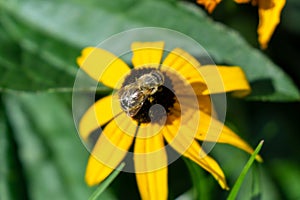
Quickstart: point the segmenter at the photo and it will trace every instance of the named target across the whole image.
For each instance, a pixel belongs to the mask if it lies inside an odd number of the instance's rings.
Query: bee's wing
[[[123,87],[117,91],[114,92],[113,96],[114,99],[118,99],[118,100],[120,103],[121,108],[126,112],[128,116],[132,117],[138,113],[138,112],[141,108],[147,97],[135,82],[134,82]]]
[[[130,83],[132,84],[129,84],[117,90],[114,90],[113,95],[113,99],[118,100],[116,101],[121,101],[126,98],[128,98],[129,95],[130,97],[130,91],[135,88],[136,88],[135,83]]]
[[[123,87],[119,89],[115,89],[112,94],[112,97],[114,102],[119,102],[119,104],[126,95],[126,91],[127,92],[125,87]]]

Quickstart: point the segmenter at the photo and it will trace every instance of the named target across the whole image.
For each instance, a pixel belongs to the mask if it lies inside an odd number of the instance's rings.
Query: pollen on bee
[[[151,96],[149,97],[148,98],[148,99],[151,104],[154,100],[155,99]]]

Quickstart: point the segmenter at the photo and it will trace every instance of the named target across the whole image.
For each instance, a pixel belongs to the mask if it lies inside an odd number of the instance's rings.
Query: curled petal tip
[[[259,162],[262,163],[263,161],[262,157],[259,155],[257,155],[255,159]]]

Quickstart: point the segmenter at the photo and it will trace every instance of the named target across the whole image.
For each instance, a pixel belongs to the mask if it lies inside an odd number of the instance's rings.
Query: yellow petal
[[[156,42],[136,42],[132,43],[131,48],[133,52],[132,62],[135,68],[144,67],[148,65],[153,65],[158,67],[160,63],[163,53],[164,47],[164,43],[163,41],[160,41]]]
[[[213,107],[213,103],[212,105],[210,96],[206,95],[198,95],[197,97],[198,99],[199,109],[209,115],[214,114],[212,115],[216,115],[215,111]]]
[[[259,23],[257,31],[258,33],[258,40],[260,44],[263,49],[267,48],[268,43],[276,27],[280,21],[280,15],[283,8],[285,4],[286,0],[260,0],[258,1],[259,11]]]
[[[114,169],[110,168],[97,160],[94,156],[91,155],[89,158],[87,165],[85,179],[86,183],[90,186],[96,185],[106,178],[113,170]],[[98,177],[100,173],[101,173],[101,179],[98,179]],[[101,169],[101,172],[100,171]]]
[[[173,89],[178,102],[181,105],[178,105],[179,110],[182,109],[186,109],[187,106],[190,109],[195,109],[199,110],[199,109],[209,114],[211,114],[213,110],[213,109],[210,96],[206,95],[202,95],[202,92],[207,89],[206,85],[203,83],[198,83],[200,82],[190,84],[185,79],[185,77],[181,77],[181,74],[177,71],[174,70],[176,69],[170,68],[166,69],[166,67],[164,67],[163,71],[171,80],[173,85]],[[194,106],[198,104],[198,107]]]
[[[223,189],[228,189],[223,171],[215,160],[205,154],[198,143],[192,138],[191,131],[187,129],[186,125],[180,125],[179,119],[175,119],[171,125],[167,125],[166,131],[163,132],[164,136],[166,140],[178,153],[182,154],[195,162],[207,171],[213,175],[213,176],[218,182]]]
[[[242,139],[230,129],[222,123],[219,121],[213,118],[209,115],[203,112],[200,112],[200,121],[198,129],[198,131],[195,137],[200,140],[203,141],[214,142],[230,144],[231,145],[241,149],[251,154],[253,153],[253,149]],[[261,157],[258,155],[256,158],[257,161],[262,161]],[[189,126],[191,132],[193,124],[187,124],[188,128]]]
[[[198,104],[197,108],[204,112],[208,114],[212,114],[213,113],[215,117],[215,113],[216,114],[214,110],[213,105],[211,102],[211,99],[209,95],[197,95],[193,100],[191,96],[177,95],[175,92],[177,99],[179,99],[182,101],[178,104],[180,105],[175,104],[176,109],[178,106],[178,110],[190,109],[194,109],[195,111],[196,107],[195,104]]]
[[[165,71],[175,70],[187,80],[189,81],[189,82],[202,80],[201,74],[198,70],[200,66],[200,64],[197,60],[196,58],[195,58],[187,52],[179,48],[176,48],[170,52],[165,59],[162,64],[162,65],[161,69]]]
[[[205,88],[207,87],[199,86],[195,86],[186,81],[185,77],[182,76],[181,73],[172,68],[170,68],[164,67],[163,72],[171,79],[174,93],[176,97],[176,102],[177,100],[176,106],[178,103],[179,113],[181,109],[182,110],[191,109],[194,111],[199,110],[199,107],[204,110],[208,112],[212,112],[211,111],[210,97],[206,95],[202,95],[203,88],[207,89]]]
[[[205,6],[206,10],[210,13],[213,13],[211,12],[215,9],[216,5],[220,3],[222,1],[220,0],[197,0],[197,3],[201,5]]]
[[[99,100],[88,109],[83,116],[80,121],[79,126],[79,133],[81,137],[84,141],[86,141],[92,131],[102,126],[109,121],[115,116],[122,112],[119,102],[114,101],[111,95],[103,98]]]
[[[196,112],[192,112],[189,116],[186,110],[183,115],[179,112],[179,116],[175,117],[175,115],[169,117],[169,123],[172,123],[178,126],[178,121],[180,113],[182,117],[182,122],[186,117],[184,115],[188,115],[188,120],[186,120],[180,125],[180,129],[176,132],[183,132],[187,138],[188,137],[190,142],[195,138],[203,141],[223,143],[229,144],[241,149],[251,154],[253,153],[253,149],[243,140],[236,134],[222,123],[214,118],[209,113],[202,111]],[[258,155],[255,160],[262,162],[262,158]],[[213,107],[212,109],[212,114],[214,114]],[[174,107],[177,109],[179,108]]]
[[[195,109],[195,104],[198,103],[198,109],[202,110],[208,114],[214,113],[215,115],[213,105],[211,102],[211,97],[208,95],[202,95],[203,91],[208,89],[204,83],[197,82],[191,83],[188,85],[179,82],[175,82],[173,86],[174,91],[176,96],[178,100],[181,100],[180,105],[182,107],[187,106],[192,109]],[[194,94],[191,90],[189,86],[191,86],[194,92]],[[196,98],[198,102],[196,102],[194,98]],[[173,80],[172,78],[172,82],[173,84]],[[183,109],[185,108],[180,108]]]
[[[212,66],[208,65],[200,67],[200,63],[195,58],[185,51],[179,48],[177,48],[170,52],[164,61],[161,70],[172,73],[175,73],[171,71],[175,70],[178,74],[183,76],[184,79],[192,85],[196,94],[200,92],[205,95],[209,94],[229,92],[234,91],[233,95],[241,97],[247,95],[250,91],[250,87],[244,73],[241,68],[233,66],[229,67],[223,66]],[[181,92],[181,90],[178,91]]]
[[[105,128],[99,138],[93,149],[92,154],[89,159],[87,166],[85,179],[88,185],[92,186],[99,183],[105,179],[116,167],[120,163],[127,153],[127,151],[130,147],[133,141],[134,132],[136,128],[130,127],[128,126],[132,126],[130,119],[126,116],[127,115],[123,113],[116,118],[121,118],[122,124],[117,124],[115,120],[111,121]],[[131,130],[131,133],[126,133],[122,130]],[[118,127],[121,126],[122,128]]]
[[[249,84],[243,71],[240,67],[232,66],[233,67],[219,66],[211,66],[207,65],[203,67],[198,68],[203,77],[206,85],[207,85],[207,89],[203,91],[204,96],[205,95],[219,93],[229,92],[233,92],[233,95],[238,97],[242,97],[250,93],[251,90]]]
[[[134,152],[134,162],[135,166],[137,183],[142,199],[148,200],[155,199],[167,199],[168,192],[167,173],[167,158],[164,146],[163,134],[159,133],[155,135],[147,138],[137,136],[135,141]],[[149,132],[149,135],[152,135],[151,129],[153,128],[149,127],[143,131]],[[147,135],[147,133],[143,133],[142,135]]]
[[[81,56],[77,58],[77,62],[81,69],[82,69],[91,77],[95,80],[101,82],[107,86],[114,88],[119,88],[121,84],[119,83],[124,80],[124,76],[130,72],[130,69],[126,63],[113,54],[103,49],[92,47],[88,47],[83,50]]]

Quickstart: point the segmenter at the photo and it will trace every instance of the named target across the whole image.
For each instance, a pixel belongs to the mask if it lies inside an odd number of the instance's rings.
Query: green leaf
[[[89,200],[97,200],[100,196],[108,187],[111,183],[117,176],[125,166],[125,163],[121,163],[113,172],[110,176],[106,178],[104,182],[102,182],[92,195],[89,198]]]
[[[8,133],[8,129],[5,118],[3,106],[2,102],[0,101],[1,102],[0,107],[0,155],[0,164],[1,162],[0,169],[0,178],[1,176],[0,183],[0,199],[10,199],[11,195],[9,189],[9,144]]]
[[[1,165],[0,166],[0,178],[1,176],[0,183],[0,191],[1,191],[0,195],[0,199],[10,199],[10,197],[8,185],[8,178],[9,180],[8,173],[9,173],[8,158],[7,160],[8,155],[9,143],[7,135],[8,131],[5,121],[6,121],[5,118],[3,110],[3,105],[1,101],[0,108],[0,131],[0,161]]]
[[[1,95],[0,98],[0,155],[0,178],[1,176],[0,183],[0,199],[6,200],[13,199],[27,199],[27,189],[22,167],[20,163],[18,152],[18,147],[13,136],[12,132],[11,127],[8,123],[7,117],[5,114],[5,109]]]
[[[300,28],[298,25],[300,22],[300,14],[299,12],[300,2],[296,0],[289,0],[286,4],[284,11],[283,9],[282,18],[282,23],[285,27],[286,29],[295,34],[300,34]]]
[[[8,15],[14,18],[27,29],[32,30],[42,35],[43,41],[50,41],[55,40],[72,47],[79,48],[89,45],[96,45],[101,41],[109,37],[113,34],[132,28],[150,26],[155,26],[168,28],[176,30],[186,34],[194,39],[204,46],[217,63],[225,63],[229,65],[237,65],[243,68],[252,86],[253,92],[249,99],[269,101],[299,101],[300,97],[299,92],[289,77],[260,51],[249,46],[239,34],[228,28],[211,20],[205,15],[203,11],[195,6],[186,3],[170,1],[146,0],[116,0],[112,3],[104,0],[100,1],[88,1],[70,0],[66,1],[58,0],[49,1],[29,0],[25,1],[17,0],[1,0],[0,6]],[[22,31],[21,35],[18,39],[21,44],[24,44],[31,32]],[[50,49],[46,47],[45,51],[57,58],[62,58]],[[33,45],[39,47],[39,43],[34,39],[30,40]],[[30,49],[23,45],[26,49]]]
[[[272,173],[275,178],[276,182],[278,183],[280,188],[283,192],[285,197],[288,199],[299,199],[300,197],[300,188],[299,181],[300,177],[299,164],[295,162],[278,160],[277,161],[273,161],[269,167],[271,169]]]
[[[9,121],[12,126],[14,135],[19,148],[20,159],[25,172],[30,199],[77,199],[79,200],[88,198],[92,191],[84,182],[85,166],[88,157],[88,153],[80,141],[76,131],[70,110],[60,98],[53,94],[41,93],[43,94],[21,94],[11,93],[4,96],[4,100]]]
[[[2,73],[0,79],[0,91],[9,91],[13,90],[32,91],[65,92],[72,92],[75,76],[78,68],[75,65],[75,59],[79,52],[79,48],[74,48],[62,42],[39,33],[34,30],[29,28],[24,25],[19,23],[14,19],[3,12],[1,12],[0,23],[0,40],[1,46],[0,53],[0,69]],[[98,91],[100,91],[107,89],[102,86]]]
[[[241,186],[244,180],[246,175],[255,159],[256,156],[259,152],[263,144],[263,141],[261,141],[256,148],[246,164],[243,169],[241,173],[233,187],[230,192],[228,197],[226,198],[229,200],[235,200]]]
[[[1,67],[0,69],[6,69],[15,67],[15,62],[16,64],[19,60],[17,56],[20,52],[20,48],[18,46],[11,38],[8,33],[5,32],[3,27],[1,23],[0,24],[0,42],[1,40],[0,46],[1,44],[0,53],[0,63]]]
[[[28,91],[67,92],[72,92],[75,78],[78,68],[76,65],[75,60],[80,52],[80,48],[75,48],[53,38],[46,37],[29,28],[29,29],[15,20],[11,17],[2,13],[1,23],[11,35],[0,29],[0,41],[3,40],[4,44],[2,57],[0,57],[0,70],[2,67],[3,73],[0,79],[0,91],[8,91],[15,90]],[[108,88],[100,84],[97,88],[97,93],[104,94],[110,91]],[[93,88],[77,88],[78,90],[93,91]],[[93,86],[94,84],[93,80],[89,80]],[[17,44],[15,40],[21,40]]]
[[[185,163],[186,163],[189,170],[190,174],[193,184],[193,192],[194,194],[192,199],[207,200],[212,199],[212,193],[213,184],[212,184],[214,180],[210,179],[211,177],[206,176],[202,168],[198,165],[192,161],[188,159],[184,158]]]
[[[48,89],[52,87],[67,87],[72,88],[75,77],[74,75],[75,73],[72,74],[55,66],[55,62],[46,62],[43,58],[43,54],[39,54],[39,52],[31,51],[32,53],[26,51],[21,47],[5,32],[0,30],[0,42],[5,41],[3,49],[4,54],[2,54],[0,61],[0,68],[2,72],[0,80],[0,91],[11,90],[30,90],[35,91]],[[1,21],[6,21],[6,24],[10,23],[16,26],[12,21],[9,21],[7,17],[2,15]],[[16,33],[16,30],[12,28],[12,32]],[[35,42],[39,43],[37,36]]]

